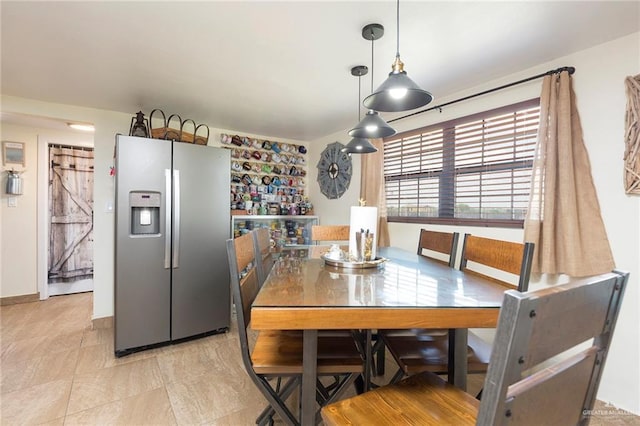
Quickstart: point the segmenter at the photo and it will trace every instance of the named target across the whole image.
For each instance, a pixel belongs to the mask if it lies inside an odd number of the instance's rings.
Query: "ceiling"
[[[370,73],[362,79],[362,98],[371,91],[371,43],[360,36],[363,25],[376,22],[385,26],[385,35],[374,44],[374,87],[379,85],[389,71],[396,51],[396,3],[392,1],[280,1],[185,2],[181,1],[100,2],[90,1],[55,2],[7,1],[1,1],[1,94],[135,114],[140,109],[147,115],[156,108],[218,128],[288,139],[313,140],[356,125],[358,114],[358,80],[350,74],[351,67],[361,64],[370,66]],[[640,1],[466,2],[404,1],[400,3],[400,53],[409,77],[438,98],[640,30]]]

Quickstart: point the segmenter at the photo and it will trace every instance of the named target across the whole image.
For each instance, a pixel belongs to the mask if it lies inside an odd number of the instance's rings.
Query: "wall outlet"
[[[17,207],[17,197],[8,197],[7,201],[8,205],[8,207]]]

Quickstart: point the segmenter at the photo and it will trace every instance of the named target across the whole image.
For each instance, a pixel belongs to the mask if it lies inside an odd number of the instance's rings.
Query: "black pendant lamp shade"
[[[402,70],[403,65],[398,55],[393,65],[394,69],[389,75],[387,79],[380,85],[376,91],[364,99],[363,103],[366,107],[377,111],[390,112],[400,112],[415,109],[426,105],[433,100],[432,94],[422,89],[412,80],[407,75],[406,71]]]
[[[377,148],[372,145],[368,139],[362,138],[353,138],[341,151],[346,152],[352,154],[361,154],[372,153],[377,152]]]
[[[349,136],[357,138],[382,138],[394,135],[397,132],[383,120],[376,111],[370,110],[360,122],[352,129],[348,132]]]
[[[413,80],[409,78],[404,70],[404,63],[400,60],[399,47],[399,0],[397,0],[397,48],[395,61],[392,65],[392,71],[387,78],[378,88],[375,92],[365,98],[363,102],[364,106],[372,110],[387,112],[400,112],[415,109],[428,104],[433,100],[433,95],[419,87]]]
[[[376,152],[377,150],[367,139],[358,137],[354,137],[341,151],[351,154],[360,154]],[[360,116],[360,78],[368,73],[368,68],[363,65],[352,67],[351,74],[358,77],[359,90],[358,97],[358,119]]]

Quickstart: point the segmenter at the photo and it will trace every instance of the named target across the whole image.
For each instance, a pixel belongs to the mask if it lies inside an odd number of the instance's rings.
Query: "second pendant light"
[[[371,139],[382,138],[394,135],[396,131],[384,121],[380,115],[375,110],[369,110],[362,120],[352,129],[348,132],[349,136],[356,138],[366,138]],[[373,42],[383,36],[384,32],[384,27],[380,24],[373,23],[365,26],[362,30],[362,37],[367,40],[371,40],[371,89],[373,92],[373,83],[374,55]]]
[[[376,152],[377,150],[367,138],[359,137],[354,137],[341,151],[351,154],[364,154]],[[352,67],[351,74],[358,77],[358,119],[360,119],[360,89],[361,85],[360,80],[362,76],[368,74],[368,68],[363,65]]]

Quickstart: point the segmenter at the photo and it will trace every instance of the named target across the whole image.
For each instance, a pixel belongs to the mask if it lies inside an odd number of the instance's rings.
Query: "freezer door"
[[[167,190],[172,184],[165,179],[171,176],[171,142],[124,136],[119,135],[116,140],[115,267],[114,333],[116,354],[125,350],[170,341],[170,270],[164,261],[170,257],[165,252],[170,249],[170,221],[165,207],[170,206],[171,198]],[[160,204],[161,208],[150,207]],[[156,227],[148,232],[151,225]]]
[[[174,180],[175,184],[174,241],[172,292],[172,341],[228,327],[230,322],[230,293],[228,265],[225,244],[229,231],[230,213],[228,200],[230,183],[229,150],[185,143],[174,143]]]

